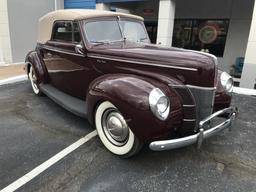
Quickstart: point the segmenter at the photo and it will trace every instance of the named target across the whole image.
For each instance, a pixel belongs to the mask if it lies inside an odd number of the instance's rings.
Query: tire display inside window
[[[225,47],[226,39],[228,31],[229,21],[228,19],[199,19],[176,19],[174,25],[173,42],[173,46],[183,48],[196,50],[208,52],[218,57],[223,57]]]

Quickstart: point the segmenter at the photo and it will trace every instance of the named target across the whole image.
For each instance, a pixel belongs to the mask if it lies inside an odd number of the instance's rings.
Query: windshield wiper
[[[139,41],[140,42],[145,42],[143,41],[148,39],[149,38],[145,37],[144,38],[140,38]]]
[[[91,41],[89,42],[94,44],[94,46],[95,46],[107,44],[111,44],[112,43],[124,41],[124,39],[119,39],[121,40],[116,40],[110,41],[110,40],[96,41]]]
[[[96,45],[100,45],[109,44],[111,42],[109,41],[90,41],[90,43],[93,43],[96,47]]]

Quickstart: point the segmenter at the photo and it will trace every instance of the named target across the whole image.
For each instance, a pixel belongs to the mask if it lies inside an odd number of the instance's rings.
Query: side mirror
[[[81,44],[77,44],[76,46],[75,44],[75,49],[76,53],[80,54],[84,54],[84,49],[82,45]]]

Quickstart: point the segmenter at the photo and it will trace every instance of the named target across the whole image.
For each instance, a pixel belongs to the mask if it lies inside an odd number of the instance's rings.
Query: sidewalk
[[[14,65],[10,65],[0,66],[0,80],[16,76],[23,75],[25,74],[25,72],[23,68],[24,68],[24,64],[12,64]]]

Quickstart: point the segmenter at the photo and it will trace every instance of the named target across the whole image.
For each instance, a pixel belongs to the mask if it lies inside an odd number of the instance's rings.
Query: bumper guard
[[[221,110],[216,112],[211,115],[203,120],[199,122],[199,132],[193,135],[176,139],[157,141],[151,142],[149,146],[151,150],[158,151],[168,150],[173,149],[184,147],[192,144],[197,143],[198,150],[199,148],[200,150],[203,140],[215,135],[219,132],[227,128],[231,130],[231,126],[234,121],[235,121],[237,114],[237,108],[231,107]],[[224,121],[217,125],[213,127],[206,129],[205,128],[209,127],[209,124],[215,117],[226,114],[224,115],[228,114],[228,118]]]

